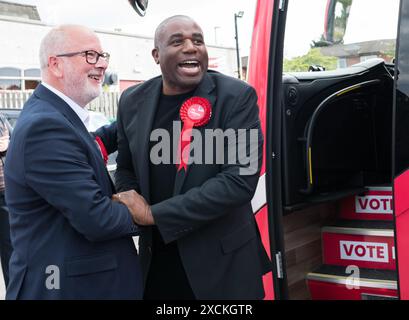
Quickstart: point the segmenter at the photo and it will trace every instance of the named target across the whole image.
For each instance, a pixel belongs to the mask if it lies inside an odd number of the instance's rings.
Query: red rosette
[[[211,105],[209,101],[205,98],[199,97],[192,97],[184,102],[181,107],[180,112],[180,117],[183,122],[189,121],[193,122],[193,126],[198,127],[202,126],[208,123],[211,117]]]
[[[204,125],[208,123],[211,117],[211,106],[210,102],[206,98],[200,97],[192,97],[185,101],[182,105],[180,109],[180,117],[184,124],[181,133],[179,141],[178,150],[178,170],[179,172],[182,168],[186,170],[187,166],[190,149],[191,132],[193,127],[199,127]]]

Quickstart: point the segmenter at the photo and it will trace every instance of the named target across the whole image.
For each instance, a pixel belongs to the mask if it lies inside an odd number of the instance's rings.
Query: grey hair
[[[41,70],[45,69],[48,65],[48,58],[53,55],[55,55],[63,51],[64,51],[66,43],[66,26],[59,26],[50,30],[42,40],[40,45],[39,56],[40,66]]]
[[[42,40],[40,46],[39,55],[40,67],[43,71],[48,65],[48,57],[59,54],[65,51],[70,48],[71,43],[70,38],[70,33],[73,29],[77,29],[86,30],[92,32],[92,30],[84,26],[71,24],[66,24],[55,27],[49,31],[46,35]]]

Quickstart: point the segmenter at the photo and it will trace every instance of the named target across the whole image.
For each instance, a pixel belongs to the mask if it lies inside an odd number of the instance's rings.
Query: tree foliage
[[[326,56],[322,55],[319,48],[311,48],[308,53],[302,56],[289,59],[284,59],[283,68],[284,72],[289,72],[308,71],[309,67],[313,65],[318,65],[323,67],[327,70],[332,70],[336,69],[337,65],[337,57]]]

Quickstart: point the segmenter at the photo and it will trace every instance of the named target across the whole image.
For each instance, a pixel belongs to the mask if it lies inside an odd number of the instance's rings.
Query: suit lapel
[[[149,163],[150,163],[149,154],[149,148],[150,134],[152,130],[154,118],[155,116],[159,101],[160,94],[162,86],[162,78],[157,78],[148,86],[145,89],[140,96],[140,99],[135,103],[139,104],[137,121],[135,130],[137,134],[138,140],[143,144],[140,146],[133,146],[134,150],[141,150],[136,153],[140,182],[141,193],[149,203],[150,202]]]
[[[51,91],[42,85],[39,85],[34,92],[34,95],[38,97],[39,99],[44,100],[48,102],[66,118],[77,128],[82,132],[83,131],[87,132],[85,127],[81,120],[71,107],[62,99]]]
[[[87,130],[85,126],[81,120],[71,107],[62,99],[42,85],[39,85],[34,92],[34,95],[40,99],[48,102],[58,111],[76,128],[76,132],[82,137],[83,141],[85,141],[91,151],[97,159],[101,159],[98,162],[101,168],[99,168],[101,171],[107,173],[102,175],[104,180],[107,185],[112,188],[112,181],[109,181],[110,178],[102,159],[101,155],[93,138]]]
[[[205,74],[204,78],[195,91],[193,96],[197,96],[205,98],[209,101],[213,109],[216,101],[215,86],[213,81],[208,74]],[[190,168],[193,164],[187,166],[186,173],[183,169],[177,172],[175,182],[173,196],[178,195],[181,191],[184,183],[189,172]],[[203,132],[207,125],[203,126],[198,129]],[[201,136],[204,137],[204,135]]]

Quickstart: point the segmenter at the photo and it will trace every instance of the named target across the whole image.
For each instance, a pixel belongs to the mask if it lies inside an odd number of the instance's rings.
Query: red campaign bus
[[[248,71],[248,80],[258,91],[261,118],[265,135],[265,158],[262,178],[266,203],[256,214],[265,243],[271,255],[274,268],[273,274],[265,279],[266,299],[349,299],[356,300],[409,298],[409,219],[406,215],[409,204],[409,82],[408,45],[409,1],[341,0],[287,1],[257,0],[253,36]]]
[[[257,90],[262,124],[265,140],[264,160],[258,187],[252,203],[264,244],[270,255],[274,268],[264,279],[266,299],[341,299],[362,300],[385,299],[409,299],[409,293],[409,172],[409,0],[258,0],[256,4],[252,42],[247,75],[247,81]],[[138,0],[131,3],[145,3]]]

